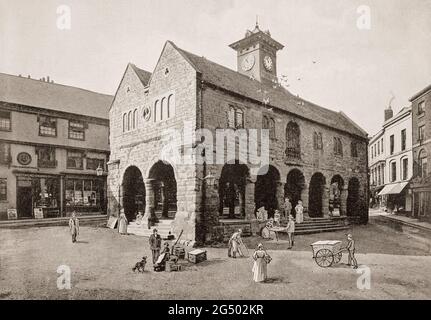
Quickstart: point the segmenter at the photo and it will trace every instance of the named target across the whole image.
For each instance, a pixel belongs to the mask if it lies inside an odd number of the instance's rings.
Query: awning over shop
[[[390,194],[398,194],[402,192],[409,182],[400,182],[402,183],[391,184],[387,185],[380,191],[378,195],[380,196]]]

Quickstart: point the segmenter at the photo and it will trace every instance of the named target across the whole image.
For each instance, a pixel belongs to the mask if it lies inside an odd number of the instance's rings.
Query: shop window
[[[57,162],[55,158],[55,148],[49,147],[41,147],[36,150],[38,157],[38,167],[43,168],[54,168],[57,166]]]
[[[83,160],[84,156],[83,152],[77,151],[67,151],[67,168],[74,169],[83,169]]]
[[[85,140],[85,123],[81,122],[82,121],[69,120],[69,139],[81,140]]]
[[[33,206],[36,208],[59,208],[59,178],[32,178],[32,192]]]
[[[11,112],[7,111],[0,110],[0,130],[3,131],[11,131]]]
[[[105,160],[103,159],[90,158],[86,158],[86,169],[91,170],[95,170],[100,166],[104,171],[105,169]]]
[[[0,142],[0,164],[5,164],[7,165],[11,163],[10,146],[10,144],[4,142]]]
[[[7,199],[7,179],[2,178],[1,180],[0,178],[0,201],[6,201]]]
[[[39,135],[42,136],[47,136],[56,137],[57,135],[57,120],[54,118],[46,116],[40,116],[39,119]]]
[[[66,209],[71,210],[75,210],[78,206],[82,211],[86,211],[85,208],[86,208],[90,211],[100,210],[103,202],[103,181],[95,179],[66,179],[65,184],[65,201]]]

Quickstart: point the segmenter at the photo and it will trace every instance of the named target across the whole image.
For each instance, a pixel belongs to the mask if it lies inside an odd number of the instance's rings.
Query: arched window
[[[135,109],[133,113],[133,129],[136,129],[137,125],[137,117],[138,119],[137,113],[137,109]]]
[[[426,177],[428,173],[427,164],[427,154],[424,148],[419,152],[418,161],[418,173],[419,177]]]
[[[341,139],[337,137],[334,137],[334,154],[337,155],[342,156],[343,154],[343,149]]]
[[[172,94],[168,96],[167,111],[167,117],[170,118],[174,116],[175,114],[175,107],[176,109],[175,102],[175,98],[173,94]]]
[[[231,128],[235,128],[235,108],[232,106],[229,107],[228,116],[228,127]]]
[[[269,120],[267,116],[263,116],[262,124],[262,128],[265,129],[269,129]]]
[[[313,143],[314,149],[319,150],[323,149],[323,147],[322,134],[319,132],[314,132],[313,137]]]
[[[159,109],[159,100],[156,100],[154,106],[154,122],[158,121],[157,120],[157,116],[159,112],[158,107]]]
[[[244,128],[244,114],[242,109],[240,108],[236,108],[235,113],[235,128]]]
[[[299,125],[292,121],[290,122],[289,122],[286,128],[286,141],[287,145],[286,150],[285,152],[287,157],[291,158],[295,158],[299,159],[300,157],[300,132]]]
[[[275,127],[275,120],[271,118],[269,120],[269,128],[270,132],[269,130],[270,137],[271,139],[275,139],[276,138]]]
[[[129,111],[128,116],[128,122],[127,129],[128,131],[132,129],[132,113],[133,112]]]
[[[357,143],[355,142],[351,142],[351,157],[358,157]],[[380,142],[379,145],[378,150],[380,150]]]
[[[125,112],[123,115],[123,132],[126,132],[127,128],[127,115]]]
[[[161,122],[162,120],[166,120],[167,118],[167,109],[166,98],[162,98],[161,103],[160,118]]]

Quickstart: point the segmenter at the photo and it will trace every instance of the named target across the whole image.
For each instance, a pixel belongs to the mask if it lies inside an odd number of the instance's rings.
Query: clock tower
[[[253,31],[247,30],[244,38],[230,45],[231,48],[237,51],[237,66],[238,72],[245,75],[253,78],[259,81],[272,81],[277,79],[277,72],[276,57],[277,51],[283,49],[284,46],[272,38],[269,31],[261,31],[257,22]]]

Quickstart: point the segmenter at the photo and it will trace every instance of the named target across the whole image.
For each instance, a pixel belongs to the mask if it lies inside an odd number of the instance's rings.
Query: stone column
[[[348,190],[347,186],[343,186],[341,191],[340,198],[340,216],[346,216],[347,208],[347,202]]]
[[[247,178],[245,188],[245,218],[246,220],[250,220],[255,219],[255,201],[254,197],[255,193],[255,185],[256,179],[251,178]]]
[[[283,211],[284,213],[284,202],[285,194],[284,196],[285,183],[280,181],[277,181],[276,188],[276,196],[278,207],[278,209],[282,215]]]
[[[309,189],[307,184],[305,184],[304,187],[301,192],[301,199],[303,203],[304,211],[304,218],[309,218],[308,208],[309,204]],[[292,204],[293,208],[297,205],[296,204]]]
[[[146,204],[145,208],[144,221],[150,221],[151,223],[155,223],[159,221],[158,220],[155,214],[155,198],[154,189],[153,185],[154,179],[144,179],[146,194]]]
[[[328,186],[326,184],[323,188],[322,203],[322,212],[324,217],[328,217],[329,215],[329,206],[330,190]]]

